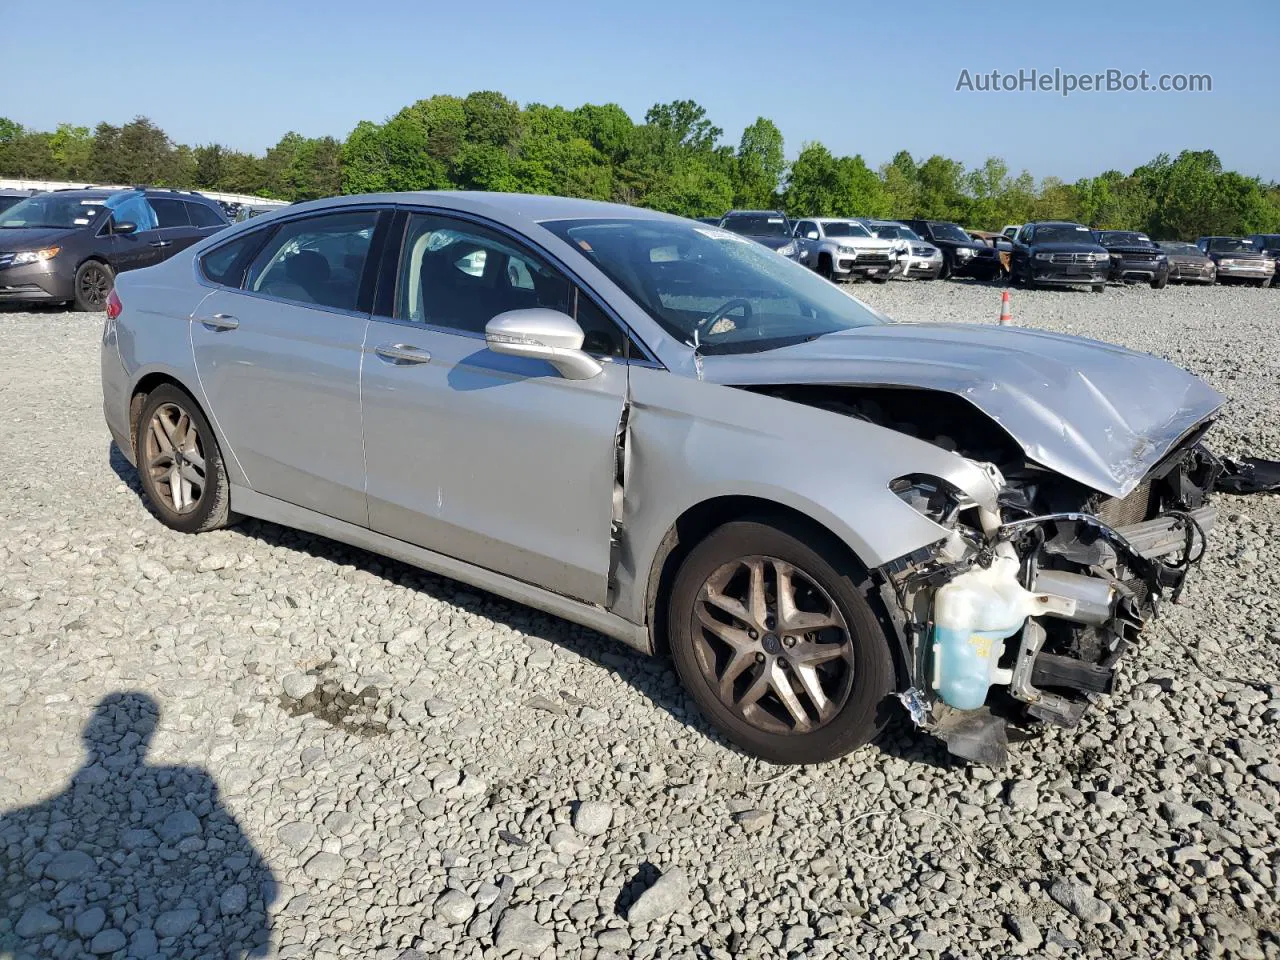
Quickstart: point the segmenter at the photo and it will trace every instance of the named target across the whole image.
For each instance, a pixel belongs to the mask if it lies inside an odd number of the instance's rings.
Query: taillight
[[[108,296],[106,304],[106,315],[109,320],[116,320],[122,311],[122,303],[118,296],[117,292],[113,289]]]

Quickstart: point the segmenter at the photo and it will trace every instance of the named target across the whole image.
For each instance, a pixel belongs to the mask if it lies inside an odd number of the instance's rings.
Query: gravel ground
[[[961,765],[899,723],[876,744],[822,768],[773,768],[734,752],[699,722],[666,663],[647,660],[584,630],[365,553],[256,521],[197,538],[170,532],[147,513],[132,469],[111,449],[100,411],[96,315],[0,312],[0,855],[0,956],[454,957],[1200,956],[1280,957],[1280,678],[1280,497],[1220,498],[1223,518],[1199,575],[1131,657],[1118,693],[1078,729],[1015,744],[1006,770]],[[1136,288],[1089,292],[1014,292],[1014,322],[1116,341],[1168,357],[1203,376],[1234,400],[1213,438],[1220,450],[1280,457],[1280,290]],[[854,292],[902,320],[994,321],[999,289],[981,284],[916,282],[858,286]]]

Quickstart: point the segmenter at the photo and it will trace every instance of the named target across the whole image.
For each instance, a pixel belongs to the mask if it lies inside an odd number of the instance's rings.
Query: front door
[[[627,389],[624,340],[618,328],[568,280],[514,238],[464,220],[417,212],[409,217],[398,267],[393,317],[374,316],[366,339],[362,391],[370,527],[376,531],[577,599],[603,604],[607,592],[616,461],[615,444]],[[498,312],[536,306],[555,308],[574,316],[588,334],[584,347],[603,361],[603,372],[590,380],[566,380],[546,362],[495,354],[485,347],[484,326]]]
[[[213,415],[254,491],[355,524],[367,525],[359,389],[359,373],[369,313],[371,279],[365,277],[378,211],[354,210],[297,219],[280,225],[250,263],[241,289],[219,289],[200,303],[190,325],[197,369]]]

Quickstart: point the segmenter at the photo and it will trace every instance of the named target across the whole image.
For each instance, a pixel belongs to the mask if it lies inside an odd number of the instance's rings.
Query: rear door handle
[[[206,318],[202,318],[198,321],[207,328],[214,330],[229,330],[236,329],[239,325],[239,321],[233,316],[226,314],[219,313]]]
[[[420,364],[429,362],[431,358],[428,352],[420,348],[407,344],[390,343],[378,345],[373,351],[382,359],[395,364]]]
[[[172,241],[161,240],[150,241],[149,245],[153,247],[162,248],[171,245]]]

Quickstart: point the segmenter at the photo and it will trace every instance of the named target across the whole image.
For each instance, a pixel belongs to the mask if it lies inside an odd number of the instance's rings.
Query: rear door
[[[107,241],[109,262],[116,271],[120,272],[152,265],[165,259],[164,250],[165,245],[159,232],[156,213],[141,192],[110,199],[105,203],[112,211],[111,221],[103,228],[105,235],[111,238]],[[115,223],[133,223],[136,229],[132,233],[120,234],[114,230]]]
[[[401,258],[382,279],[396,297],[370,321],[361,380],[370,523],[373,530],[574,598],[604,604],[607,594],[616,463],[615,445],[627,389],[627,341],[618,324],[563,273],[518,238],[461,218],[417,211],[407,218]],[[545,361],[499,355],[487,350],[483,328],[499,312],[541,306],[573,315],[585,332],[584,348],[602,361],[603,371],[589,380],[567,380]]]
[[[200,261],[207,280],[221,279],[222,285],[199,305],[191,323],[192,344],[199,376],[211,411],[254,491],[354,524],[367,525],[359,389],[360,364],[372,298],[377,247],[382,241],[387,213],[374,208],[343,208],[287,221],[242,235],[223,247],[214,246]],[[244,262],[236,260],[233,245],[249,242],[241,238],[257,238],[253,249],[241,250]]]
[[[157,238],[151,245],[161,252],[160,259],[165,259],[194,242],[199,236],[191,225],[187,204],[176,198],[151,196],[147,200],[157,216]]]

